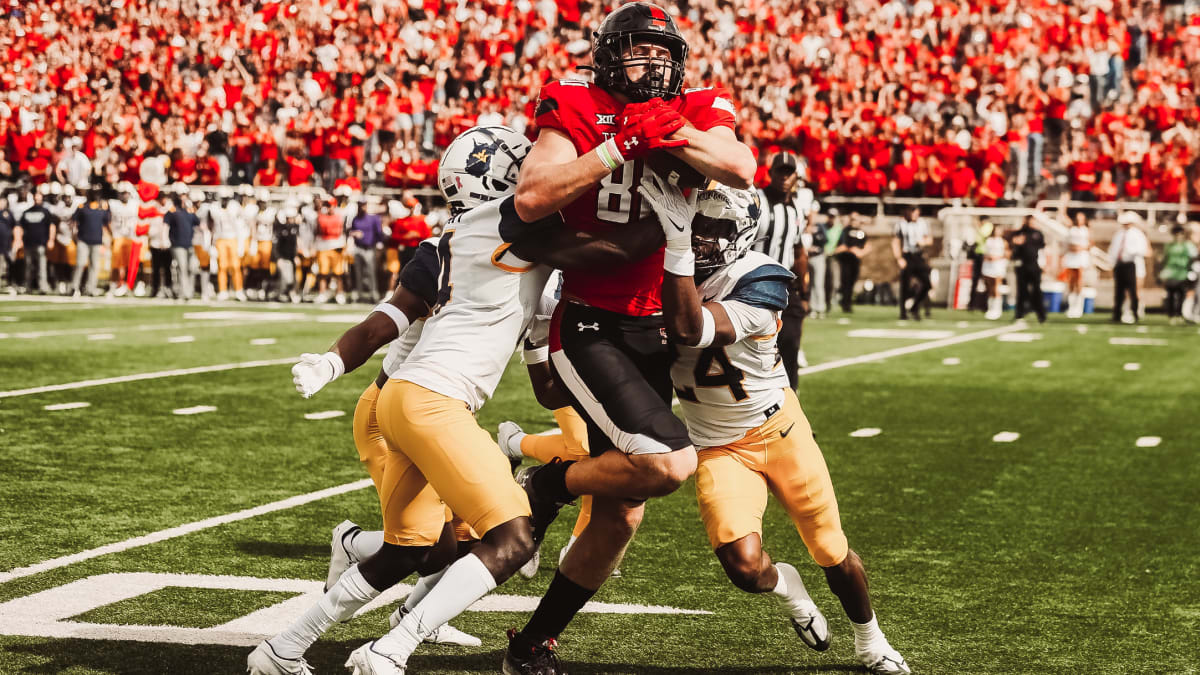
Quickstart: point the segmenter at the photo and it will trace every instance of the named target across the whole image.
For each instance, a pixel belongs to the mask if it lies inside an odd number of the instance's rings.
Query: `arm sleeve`
[[[401,269],[400,285],[415,294],[423,300],[431,307],[437,304],[439,263],[437,255],[436,245],[430,241],[423,241],[419,246],[412,260]]]
[[[735,342],[740,341],[748,336],[769,335],[777,332],[777,313],[769,309],[749,305],[736,300],[727,299],[718,302],[725,310],[735,331]]]
[[[499,233],[504,242],[516,245],[546,236],[558,229],[564,227],[564,222],[561,216],[557,212],[532,223],[524,222],[515,211],[515,197],[508,197],[500,204],[500,216]]]

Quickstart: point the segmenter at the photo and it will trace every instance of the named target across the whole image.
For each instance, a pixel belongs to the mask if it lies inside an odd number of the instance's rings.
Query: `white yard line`
[[[848,366],[879,361],[888,358],[910,354],[997,336],[1022,330],[1027,326],[1021,324],[1015,324],[1007,326],[990,329],[922,343],[849,358],[836,360],[799,369],[798,375],[808,375]]]
[[[154,379],[268,366],[293,364],[298,361],[298,356],[280,359],[260,360],[150,372],[103,378],[6,391],[0,391],[0,399],[21,396],[86,388],[98,386]]]
[[[41,573],[105,555],[160,542],[199,531],[299,506],[338,495],[366,488],[374,484],[369,478],[319,490],[227,514],[201,520],[76,553],[55,558],[25,567],[15,568],[6,572],[0,572],[0,583]]]
[[[37,331],[19,332],[2,334],[7,338],[31,339],[80,335],[109,334],[166,330],[227,327],[249,325],[263,322],[259,320],[239,320],[237,321],[211,321],[182,323],[146,324],[127,326],[103,327],[94,327]],[[297,322],[306,320],[307,316],[288,320]]]

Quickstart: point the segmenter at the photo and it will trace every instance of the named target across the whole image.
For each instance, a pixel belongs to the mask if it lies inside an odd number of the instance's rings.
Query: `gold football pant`
[[[767,501],[768,490],[775,495],[789,514],[812,557],[822,568],[842,563],[849,550],[847,540],[841,528],[838,508],[828,469],[795,393],[785,388],[783,407],[761,426],[751,430],[741,439],[725,446],[704,448],[698,451],[699,464],[696,474],[696,487],[700,511],[711,545],[715,549],[754,533],[761,535],[763,514]]]
[[[564,461],[585,460],[589,455],[586,423],[572,407],[568,406],[552,411],[562,433],[550,435],[527,434],[521,439],[521,453],[543,463],[548,463],[557,458]],[[586,495],[580,498],[580,510],[572,534],[575,538],[580,535],[590,520],[592,496]]]
[[[384,541],[405,546],[430,546],[436,542],[444,524],[446,511],[443,503],[477,533],[484,535],[494,527],[519,517],[531,515],[525,491],[513,481],[509,464],[490,434],[483,430],[463,402],[403,380],[389,380],[380,392],[376,406],[378,423],[390,450],[382,476],[380,495],[384,518]]]

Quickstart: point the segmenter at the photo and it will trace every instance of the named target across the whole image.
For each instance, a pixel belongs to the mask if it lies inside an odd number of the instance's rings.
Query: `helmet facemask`
[[[612,45],[604,52],[616,56],[615,62],[600,66],[606,85],[622,93],[633,102],[642,102],[655,98],[670,99],[681,92],[684,70],[682,50],[663,35],[656,33],[633,34],[628,33],[604,38]],[[670,58],[638,54],[645,45],[657,45],[670,51]],[[641,76],[635,80],[630,78],[629,69],[639,67],[643,69]]]
[[[692,222],[692,249],[695,256],[696,279],[703,279],[720,269],[735,262],[744,256],[757,237],[759,210],[757,196],[754,192],[734,190],[723,186],[718,188],[701,192],[697,201],[698,210]]]

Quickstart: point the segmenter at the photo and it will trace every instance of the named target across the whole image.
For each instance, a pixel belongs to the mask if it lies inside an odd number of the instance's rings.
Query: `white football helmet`
[[[457,215],[486,202],[505,197],[514,192],[521,164],[533,145],[523,135],[506,126],[492,125],[470,128],[454,139],[443,155],[438,169],[439,185],[453,215]]]
[[[696,257],[695,266],[698,277],[707,275],[720,268],[735,262],[747,253],[757,238],[759,220],[761,208],[757,192],[750,190],[741,190],[718,184],[715,188],[701,191],[697,197],[695,214],[692,224],[692,247]]]

